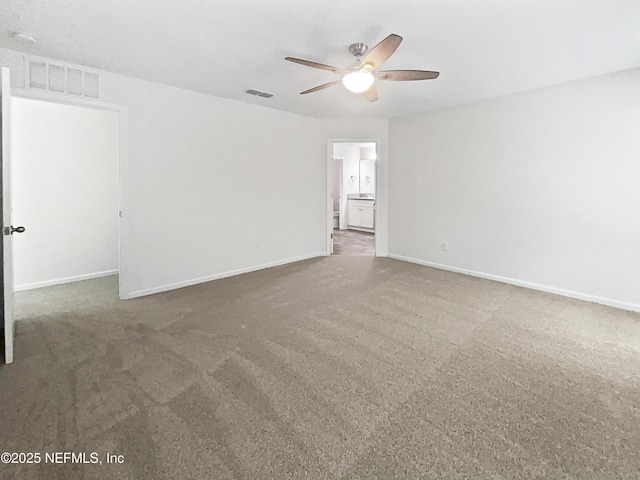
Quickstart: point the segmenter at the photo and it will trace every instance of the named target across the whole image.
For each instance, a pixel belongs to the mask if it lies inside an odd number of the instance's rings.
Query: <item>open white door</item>
[[[23,228],[13,230],[11,223],[10,166],[11,168],[10,156],[11,152],[10,141],[11,104],[10,75],[8,67],[2,67],[1,78],[1,109],[0,113],[1,152],[0,162],[2,166],[1,170],[2,184],[2,195],[0,199],[2,205],[3,225],[3,250],[2,255],[3,259],[2,280],[2,316],[4,332],[5,351],[5,361],[8,364],[13,362],[14,326],[13,309],[13,264],[12,235],[14,231],[24,231]]]
[[[343,213],[341,208],[342,200],[342,188],[343,166],[343,158],[333,158],[332,163],[332,183],[330,187],[331,191],[332,208],[329,213],[331,222],[330,239],[331,237],[331,248],[330,253],[334,255],[334,233],[336,220],[339,222],[337,228],[340,228],[343,221]],[[338,216],[336,219],[336,212]]]

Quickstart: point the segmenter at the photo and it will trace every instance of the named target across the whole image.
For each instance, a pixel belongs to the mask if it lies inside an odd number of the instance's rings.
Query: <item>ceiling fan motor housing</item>
[[[359,58],[366,54],[369,48],[368,47],[365,43],[354,43],[349,46],[349,52],[353,55]]]

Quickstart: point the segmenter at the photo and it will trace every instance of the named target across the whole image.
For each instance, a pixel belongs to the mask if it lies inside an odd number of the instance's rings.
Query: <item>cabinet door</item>
[[[360,218],[360,208],[351,206],[348,209],[348,225],[355,226],[360,226],[361,219]]]
[[[374,208],[361,208],[359,214],[360,212],[360,226],[367,228],[374,228]]]

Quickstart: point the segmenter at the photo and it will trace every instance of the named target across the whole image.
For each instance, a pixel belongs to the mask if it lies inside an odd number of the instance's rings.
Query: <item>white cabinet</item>
[[[348,199],[348,226],[351,227],[366,229],[374,229],[375,207],[375,200]]]

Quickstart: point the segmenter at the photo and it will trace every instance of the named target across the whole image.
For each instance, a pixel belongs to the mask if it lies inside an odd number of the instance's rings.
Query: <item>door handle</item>
[[[24,233],[26,229],[25,228],[24,226],[20,226],[16,227],[11,226],[9,227],[4,227],[4,232],[3,230],[4,235],[11,235],[15,233]]]

